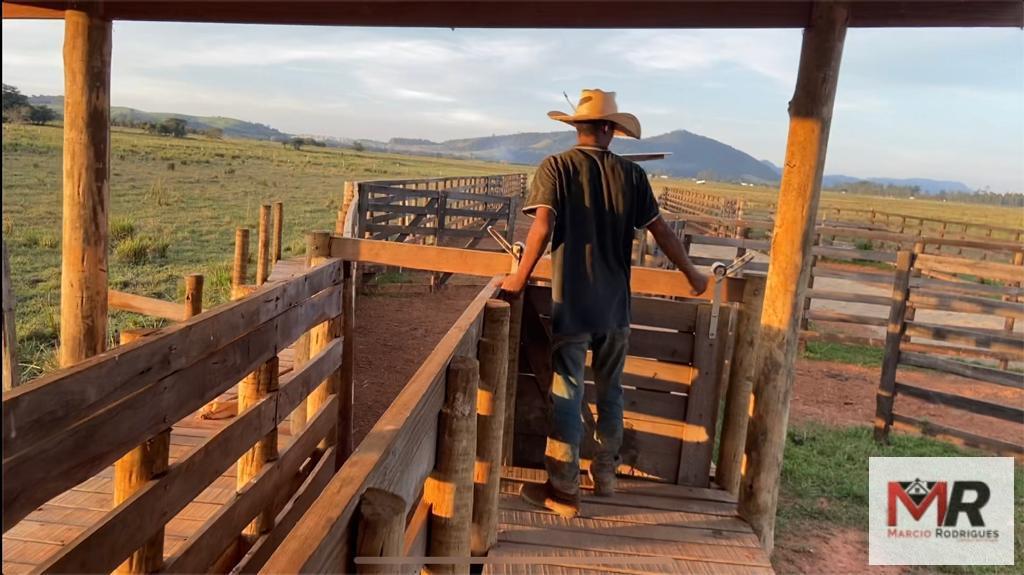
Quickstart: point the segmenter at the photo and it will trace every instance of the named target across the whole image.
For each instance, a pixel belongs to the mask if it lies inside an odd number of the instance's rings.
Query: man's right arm
[[[700,295],[707,290],[709,281],[707,276],[697,269],[688,256],[681,242],[662,217],[658,216],[646,227],[651,233],[660,248],[668,258],[686,277],[692,288],[692,295]]]

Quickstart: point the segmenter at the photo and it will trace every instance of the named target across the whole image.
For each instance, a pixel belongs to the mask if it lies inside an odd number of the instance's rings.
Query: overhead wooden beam
[[[491,0],[487,1],[377,0],[337,0],[330,2],[319,0],[267,0],[244,2],[235,0],[104,0],[105,15],[116,20],[367,26],[523,28],[804,28],[809,24],[813,0],[739,0],[726,3],[714,0]],[[851,3],[849,25],[855,27],[1020,27],[1024,18],[1024,8],[1019,0],[859,0]],[[76,3],[57,0],[17,0],[4,3],[4,18],[59,18],[64,7]]]
[[[848,5],[839,3],[815,4],[812,24],[804,32],[797,82],[790,108],[790,125],[764,298],[760,334],[754,362],[753,410],[747,437],[747,465],[741,483],[739,512],[750,523],[765,549],[772,550],[780,476],[793,381],[803,299],[810,272],[812,240],[842,51],[849,17]]]
[[[63,223],[61,291],[60,366],[67,367],[104,351],[107,337],[108,258],[110,78],[112,23],[91,12],[80,10],[67,10],[65,18],[64,61],[65,87],[63,161]]]

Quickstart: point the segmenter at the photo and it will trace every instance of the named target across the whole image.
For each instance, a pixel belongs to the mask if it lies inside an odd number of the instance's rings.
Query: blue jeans
[[[621,378],[628,345],[629,327],[612,331],[574,336],[555,336],[552,349],[554,373],[550,390],[551,406],[549,435],[546,443],[545,464],[551,484],[557,490],[570,496],[579,492],[579,449],[584,430],[583,419],[585,388],[585,364],[588,348],[592,350],[592,368],[594,377],[598,415],[595,438],[598,447],[591,465],[593,473],[614,472],[623,436],[623,394]]]

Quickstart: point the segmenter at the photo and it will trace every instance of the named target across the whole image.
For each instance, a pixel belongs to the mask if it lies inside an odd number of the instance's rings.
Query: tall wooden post
[[[502,300],[490,300],[485,306],[482,334],[478,350],[480,373],[477,401],[476,461],[474,469],[471,551],[474,556],[484,556],[497,541],[498,508],[501,467],[502,435],[504,424],[508,361],[508,341],[510,305]]]
[[[445,403],[442,409],[439,432],[444,441],[439,441],[434,475],[429,478],[425,495],[431,502],[429,556],[442,557],[469,557],[473,493],[473,472],[476,441],[476,396],[478,387],[479,367],[477,360],[460,355],[452,360],[447,370]],[[425,566],[428,573],[469,573],[468,565],[430,564]]]
[[[507,465],[513,465],[513,445],[515,430],[514,426],[519,365],[519,355],[523,306],[523,293],[509,299],[510,307],[509,335],[507,376],[504,407],[505,411],[502,439],[502,464]],[[518,262],[514,260],[510,272],[514,274],[518,267]]]
[[[314,327],[309,333],[309,357],[313,357],[329,345],[332,340],[342,335],[342,325],[341,318],[333,318]],[[338,392],[341,387],[341,368],[330,374],[307,398],[307,420],[311,420],[327,401],[329,396]],[[309,266],[315,266],[320,264],[330,257],[330,233],[325,231],[311,232],[307,237],[307,261]],[[323,449],[337,444],[338,428],[334,428],[319,445]]]
[[[204,276],[201,274],[191,274],[185,277],[185,315],[187,319],[200,314],[203,310],[203,294]]]
[[[6,392],[18,386],[20,382],[20,368],[18,363],[16,350],[17,344],[15,314],[15,300],[11,282],[11,274],[8,251],[6,245],[6,241],[2,241],[2,324],[3,338],[2,342],[3,366],[3,375],[2,390]]]
[[[114,478],[113,495],[115,507],[126,500],[148,482],[161,476],[169,470],[170,429],[166,429],[124,455],[114,465]],[[115,572],[121,574],[153,573],[160,570],[163,565],[164,530],[162,526],[143,546],[131,554],[128,559],[117,568]],[[145,331],[136,330],[121,332],[120,344],[127,344],[145,335]]]
[[[259,213],[258,238],[257,265],[255,282],[257,286],[261,286],[268,280],[270,271],[271,259],[272,256],[270,243],[271,239],[271,206],[268,204],[262,204]]]
[[[272,254],[272,262],[276,262],[281,260],[282,256],[283,222],[284,217],[283,208],[283,202],[274,202],[273,207],[273,225],[272,246],[271,250]]]
[[[236,228],[235,241],[235,247],[231,281],[232,299],[237,299],[241,293],[247,278],[249,247],[249,230],[246,228]]]
[[[722,428],[715,479],[719,486],[733,494],[738,494],[743,465],[744,449],[750,415],[756,346],[759,337],[765,282],[765,277],[747,275],[745,279],[743,300],[739,310],[735,330],[736,336],[725,399]]]
[[[238,386],[238,412],[240,413],[278,391],[279,377],[279,358],[274,356],[245,378]],[[236,468],[236,487],[239,492],[254,478],[255,478],[267,463],[276,460],[278,456],[278,435],[276,427],[262,438],[237,461]],[[273,526],[275,512],[273,506],[269,505],[243,530],[242,537],[250,546],[262,534],[268,532]]]
[[[348,211],[356,195],[358,183],[353,181],[346,181],[344,184],[342,202],[337,215],[335,229],[335,233],[339,235],[343,235]]]
[[[401,556],[404,536],[406,513],[406,502],[398,495],[376,488],[370,487],[361,496],[359,510],[360,517],[357,530],[356,557],[380,557],[393,558]],[[401,566],[396,564],[357,564],[355,573],[362,575],[398,574],[402,572]]]
[[[340,468],[351,454],[354,448],[354,421],[353,417],[354,403],[355,300],[356,296],[355,276],[356,264],[352,262],[343,262],[343,272],[341,334],[343,338],[342,345],[342,362],[340,374],[337,458],[336,468]]]
[[[739,511],[750,523],[765,549],[773,549],[780,473],[784,448],[803,300],[810,269],[810,254],[842,50],[849,16],[849,6],[839,3],[813,3],[810,26],[804,32],[796,89],[790,104],[790,127],[771,249],[761,324],[761,331],[754,372],[754,407],[747,438],[748,465],[741,484]]]
[[[64,66],[65,84],[63,162],[63,206],[60,343],[59,360],[63,368],[106,350],[107,329],[109,176],[110,172],[110,86],[112,25],[92,8],[65,10]]]

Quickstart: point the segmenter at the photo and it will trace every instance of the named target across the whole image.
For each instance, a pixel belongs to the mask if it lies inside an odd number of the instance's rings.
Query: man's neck
[[[604,150],[608,149],[608,145],[602,145],[596,142],[584,139],[578,139],[576,146],[580,147],[593,148]]]

